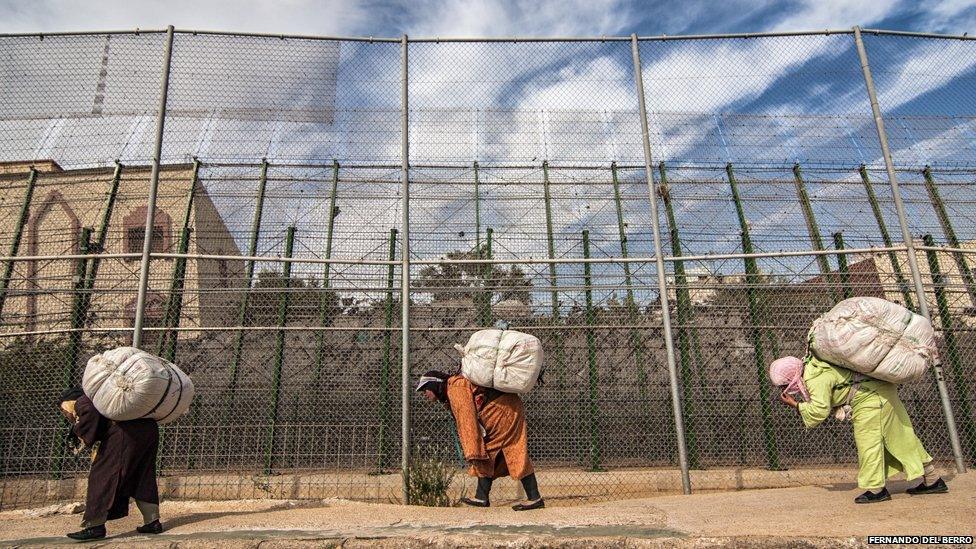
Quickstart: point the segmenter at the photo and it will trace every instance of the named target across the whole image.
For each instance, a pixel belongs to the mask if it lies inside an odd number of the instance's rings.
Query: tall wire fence
[[[55,402],[96,352],[131,342],[178,363],[193,379],[198,392],[189,414],[162,429],[160,464],[164,493],[195,498],[255,497],[397,499],[410,455],[463,462],[448,413],[415,397],[411,384],[426,369],[457,370],[456,344],[500,319],[541,337],[547,358],[543,384],[526,397],[531,450],[546,496],[565,499],[621,497],[707,485],[712,473],[736,469],[762,479],[857,462],[849,427],[835,423],[807,432],[791,411],[776,405],[764,369],[778,355],[803,354],[810,322],[847,296],[880,296],[930,316],[940,335],[942,362],[931,377],[900,388],[917,431],[932,455],[959,468],[976,460],[974,403],[976,199],[976,46],[969,38],[868,31],[688,37],[553,39],[355,39],[233,34],[172,30],[0,36],[0,245],[0,509],[75,497],[84,479],[87,459],[66,452]]]

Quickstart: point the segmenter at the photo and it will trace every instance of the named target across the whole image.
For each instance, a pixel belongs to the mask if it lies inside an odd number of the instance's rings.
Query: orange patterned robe
[[[447,379],[447,391],[448,403],[454,417],[465,459],[471,464],[469,475],[478,477],[497,478],[509,475],[515,479],[519,480],[533,473],[534,469],[528,454],[527,439],[527,427],[522,400],[517,394],[501,393],[491,399],[487,399],[485,389],[475,385],[460,375]],[[483,426],[485,433],[483,437],[479,426]]]

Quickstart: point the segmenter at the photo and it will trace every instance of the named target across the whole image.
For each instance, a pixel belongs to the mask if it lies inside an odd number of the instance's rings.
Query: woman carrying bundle
[[[475,498],[461,498],[462,502],[469,506],[490,507],[489,495],[494,479],[508,475],[520,481],[529,501],[514,505],[512,510],[519,511],[539,509],[545,506],[543,499],[540,495],[533,466],[528,454],[526,420],[521,398],[517,395],[475,385],[461,375],[451,376],[443,372],[432,370],[420,377],[416,390],[424,394],[428,401],[442,403],[453,415],[465,459],[470,465],[469,474],[478,478]]]
[[[71,426],[71,440],[80,444],[78,450],[92,449],[92,462],[89,474],[82,530],[67,534],[70,538],[81,541],[104,538],[106,534],[105,522],[129,515],[129,497],[134,498],[144,520],[144,525],[137,528],[138,533],[159,534],[163,529],[159,520],[159,499],[156,478],[156,459],[159,437],[157,422],[152,419],[139,419],[127,421],[112,421],[101,415],[79,386],[66,391],[60,398],[60,411]]]
[[[903,472],[908,480],[922,478],[922,482],[906,492],[912,495],[943,493],[949,491],[945,483],[936,473],[932,459],[914,432],[910,418],[897,393],[897,384],[867,377],[818,359],[810,354],[803,360],[790,356],[778,359],[770,365],[769,374],[772,384],[783,389],[780,398],[783,403],[796,409],[807,429],[818,426],[832,414],[840,420],[852,420],[859,465],[858,486],[866,491],[855,498],[855,503],[863,504],[891,500],[890,494],[885,486],[887,478]]]

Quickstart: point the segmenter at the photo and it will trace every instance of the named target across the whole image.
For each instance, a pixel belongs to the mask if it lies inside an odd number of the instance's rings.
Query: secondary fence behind
[[[976,47],[969,39],[875,31],[693,37],[468,40],[327,38],[168,31],[0,36],[0,264],[0,509],[73,497],[88,463],[66,451],[55,403],[95,352],[133,341],[180,364],[194,378],[198,394],[189,415],[163,429],[160,464],[168,490],[186,497],[349,497],[392,501],[401,497],[400,471],[409,455],[463,462],[448,413],[415,397],[411,386],[422,371],[457,369],[456,344],[500,319],[540,336],[546,348],[545,383],[526,397],[532,454],[553,497],[612,498],[682,487],[680,470],[701,483],[710,469],[745,468],[774,477],[780,470],[853,464],[857,458],[848,426],[832,422],[807,432],[767,385],[764,368],[778,355],[803,354],[809,323],[844,297],[881,296],[930,315],[940,332],[943,362],[932,378],[901,388],[917,431],[934,457],[961,466],[976,459],[974,383],[976,140]],[[946,408],[954,412],[955,430],[947,428]]]

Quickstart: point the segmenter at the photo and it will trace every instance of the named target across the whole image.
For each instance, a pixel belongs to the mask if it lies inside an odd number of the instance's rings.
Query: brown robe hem
[[[448,403],[454,417],[465,459],[470,463],[469,475],[484,478],[495,478],[510,476],[518,480],[533,474],[534,468],[528,454],[527,435],[527,425],[522,401],[518,394],[503,393],[479,407],[475,398],[485,391],[461,376],[452,376],[447,382]],[[482,437],[481,425],[486,432]]]
[[[76,403],[77,422],[73,428],[75,433],[89,448],[98,442],[99,446],[89,472],[85,511],[83,520],[90,521],[119,519],[128,515],[130,497],[148,503],[159,504],[158,486],[156,480],[156,458],[158,447],[158,426],[154,420],[144,419],[117,422],[109,420],[100,414],[87,396],[81,396]]]

